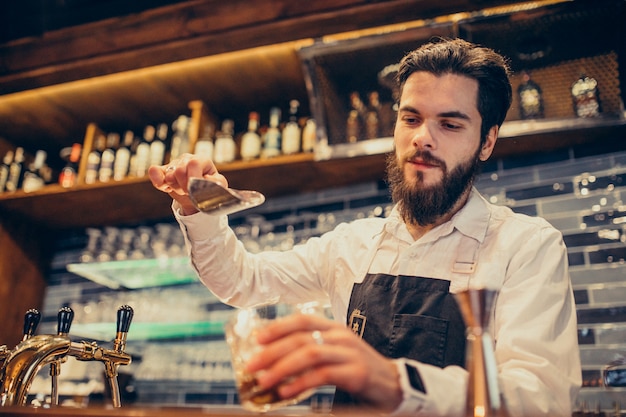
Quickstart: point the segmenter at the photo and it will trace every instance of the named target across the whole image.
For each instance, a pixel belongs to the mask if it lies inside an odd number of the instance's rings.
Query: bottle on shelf
[[[302,134],[302,152],[314,152],[317,141],[317,126],[315,120],[312,118],[308,118],[305,123]]]
[[[273,107],[270,109],[269,126],[263,138],[263,147],[261,155],[262,158],[271,158],[280,155],[281,151],[281,134],[279,126],[280,125],[281,111],[278,107]]]
[[[261,151],[261,138],[258,132],[259,124],[259,113],[254,111],[249,113],[247,131],[242,135],[240,152],[242,159],[247,161],[259,158]]]
[[[59,178],[59,183],[62,187],[66,188],[70,188],[77,184],[77,179],[78,165],[81,155],[82,145],[79,143],[74,143],[71,149],[69,154],[64,158],[67,158],[67,162],[65,166],[61,171]],[[64,157],[63,150],[61,156]]]
[[[198,156],[213,159],[214,153],[214,145],[213,138],[214,130],[213,125],[207,123],[204,127],[201,134],[196,142],[194,149],[194,154]]]
[[[364,127],[365,139],[375,139],[380,137],[380,105],[378,92],[369,92],[368,99],[368,106],[366,111]]]
[[[517,90],[519,101],[519,106],[520,118],[523,120],[544,118],[544,108],[542,90],[538,84],[532,80],[529,73],[523,70],[522,75],[522,81]]]
[[[14,154],[14,150],[8,150],[5,155],[3,159],[2,164],[0,164],[0,193],[6,191],[6,185],[8,181],[10,166],[13,161]]]
[[[107,135],[106,140],[106,146],[102,153],[101,158],[100,166],[98,174],[98,180],[101,182],[106,182],[112,179],[113,175],[115,159],[117,150],[119,146],[119,134],[112,132]]]
[[[217,132],[214,147],[214,163],[226,163],[234,161],[236,156],[236,145],[233,137],[234,131],[234,121],[231,119],[225,119],[222,123],[221,130]]]
[[[396,115],[393,108],[393,103],[381,101],[379,92],[374,91],[369,94],[369,100],[370,106],[376,110],[378,118],[378,131],[379,137],[389,137],[393,136],[394,124]]]
[[[167,145],[168,125],[165,123],[161,123],[157,125],[156,131],[156,135],[153,141],[150,146],[150,165],[161,165],[165,163],[165,158]]]
[[[134,134],[131,130],[127,130],[124,135],[123,141],[118,148],[115,155],[115,159],[113,167],[113,180],[118,181],[125,179],[129,174],[131,154],[132,153],[131,148],[133,144],[134,138]]]
[[[346,123],[346,134],[348,143],[356,143],[359,139],[361,135],[361,121],[357,110],[351,110],[348,115]]]
[[[172,136],[170,152],[170,160],[176,159],[181,155],[185,153],[190,152],[189,145],[189,141],[188,130],[190,122],[190,118],[184,115],[180,115],[174,122],[172,125],[173,134]]]
[[[143,177],[147,174],[151,159],[151,145],[154,139],[156,132],[155,126],[147,125],[144,129],[143,136],[138,143],[135,152],[135,161],[131,175],[138,177]]]
[[[289,116],[288,120],[283,129],[282,134],[281,149],[283,154],[293,154],[300,151],[301,143],[301,129],[298,123],[298,111],[300,103],[295,99],[290,101]]]
[[[85,184],[91,184],[95,183],[98,179],[98,175],[100,167],[101,162],[102,154],[105,149],[106,143],[106,137],[102,134],[98,134],[95,139],[93,149],[89,152],[87,156],[87,160],[85,176]]]
[[[21,188],[23,179],[24,171],[23,165],[25,157],[24,153],[24,149],[21,147],[17,147],[14,154],[14,158],[12,162],[9,167],[9,174],[5,188],[8,192],[14,192]]]
[[[574,111],[576,117],[583,118],[598,117],[601,113],[601,106],[599,97],[598,84],[597,80],[595,78],[586,76],[585,74],[581,74],[578,80],[571,85],[571,93],[573,101]]]
[[[22,188],[24,192],[32,192],[43,188],[46,184],[44,177],[41,174],[43,167],[44,169],[47,153],[43,150],[37,150],[34,161],[29,165],[28,170],[24,173],[24,177],[23,181]]]

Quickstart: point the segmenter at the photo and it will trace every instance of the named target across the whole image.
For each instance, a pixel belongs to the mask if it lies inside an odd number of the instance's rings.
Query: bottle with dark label
[[[70,188],[76,185],[77,180],[78,164],[80,159],[82,147],[81,143],[75,143],[72,147],[69,156],[67,156],[67,162],[65,166],[62,170],[59,176],[59,183],[62,187],[66,188]]]
[[[544,109],[542,91],[539,85],[531,79],[529,73],[524,71],[522,74],[522,81],[517,90],[519,101],[520,118],[524,120],[531,119],[538,119],[544,117]]]
[[[575,115],[581,118],[600,117],[601,109],[597,79],[582,74],[577,81],[572,84],[571,91]]]
[[[300,151],[301,143],[301,129],[298,123],[298,116],[299,102],[296,100],[291,100],[290,103],[289,116],[288,120],[283,129],[282,134],[282,138],[281,149],[283,154],[293,154]]]
[[[23,179],[24,171],[23,163],[25,158],[24,154],[24,150],[22,147],[18,147],[15,152],[13,161],[9,167],[9,174],[5,189],[10,192],[14,192],[21,188]]]
[[[87,160],[86,170],[85,175],[85,184],[91,184],[95,183],[98,179],[98,172],[99,172],[102,154],[106,146],[106,137],[102,134],[98,134],[94,141],[94,146],[92,150],[88,153]]]
[[[100,166],[98,174],[98,180],[101,182],[106,182],[112,179],[113,177],[114,166],[116,153],[119,146],[119,134],[112,132],[107,135],[106,140],[106,146],[102,153],[101,158]]]
[[[247,131],[242,135],[240,152],[242,159],[247,161],[255,159],[259,157],[261,152],[261,138],[258,132],[259,124],[259,113],[254,111],[249,113]]]
[[[273,107],[270,109],[269,126],[263,137],[263,141],[262,158],[271,158],[280,155],[281,151],[281,133],[279,128],[281,115],[281,110],[277,107]]]
[[[10,166],[13,161],[14,151],[12,150],[8,150],[5,155],[3,159],[2,164],[0,164],[0,193],[6,191],[6,185],[8,181]]]
[[[113,168],[113,179],[116,181],[120,181],[127,177],[129,173],[131,154],[132,153],[131,148],[133,144],[134,138],[134,133],[129,130],[125,132],[123,141],[118,148],[116,152]]]
[[[234,161],[236,156],[236,145],[233,137],[234,133],[234,121],[230,119],[223,120],[221,130],[217,133],[214,146],[214,163],[226,163]]]

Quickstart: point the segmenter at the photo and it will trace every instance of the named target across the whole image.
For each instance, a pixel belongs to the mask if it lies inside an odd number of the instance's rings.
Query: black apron
[[[367,273],[362,283],[354,283],[348,309],[347,325],[381,354],[392,359],[404,357],[442,368],[451,365],[465,366],[466,348],[466,328],[459,308],[453,294],[449,292],[451,280],[401,275],[375,274]],[[459,245],[457,257],[452,273],[465,275],[467,283],[475,268],[475,260],[479,243],[473,239],[464,236]],[[344,391],[337,390],[335,394],[334,406],[339,407],[359,405],[359,401]]]

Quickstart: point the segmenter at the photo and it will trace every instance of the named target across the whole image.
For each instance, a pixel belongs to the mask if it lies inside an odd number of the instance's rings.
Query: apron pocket
[[[390,340],[389,352],[392,358],[397,358],[404,357],[440,367],[445,367],[445,357],[447,338],[448,324],[448,320],[427,316],[417,315],[395,314],[393,322],[393,329]]]

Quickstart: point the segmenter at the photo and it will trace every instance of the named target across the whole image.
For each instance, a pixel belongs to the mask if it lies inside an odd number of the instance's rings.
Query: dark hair
[[[501,126],[511,105],[512,97],[512,90],[509,78],[510,72],[507,60],[501,55],[490,49],[459,39],[447,39],[439,38],[423,45],[417,49],[409,53],[401,60],[396,78],[400,93],[406,81],[412,73],[419,71],[426,71],[439,76],[445,74],[455,74],[464,75],[476,80],[478,84],[477,108],[482,118],[481,131],[481,144],[485,139],[490,129],[495,125]]]

